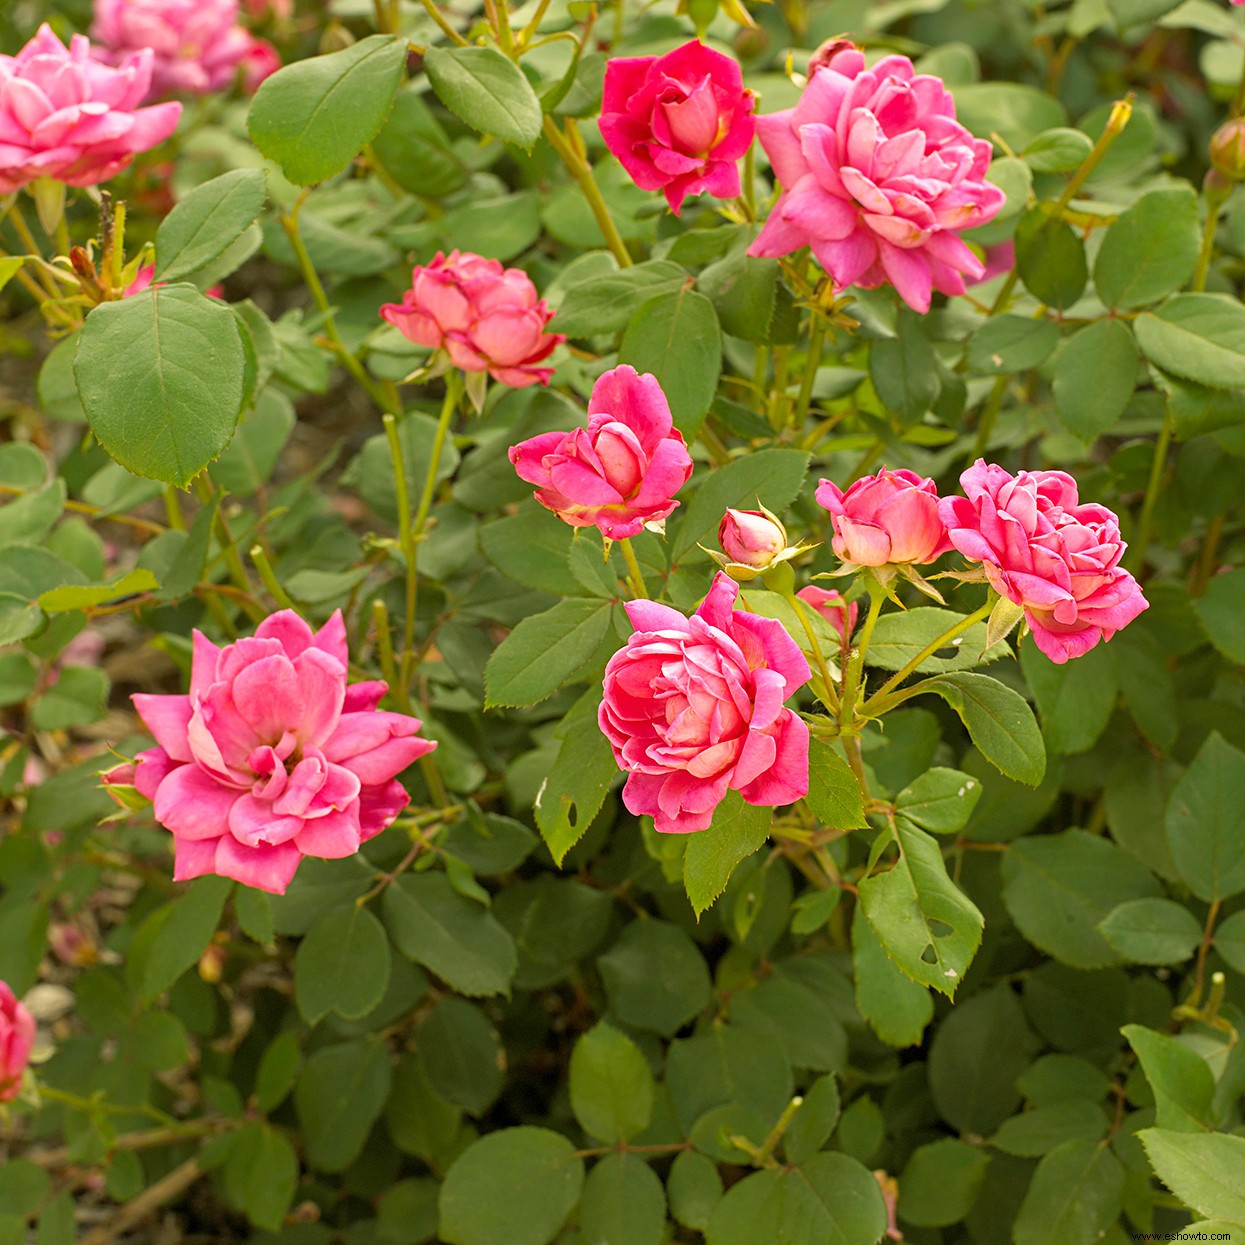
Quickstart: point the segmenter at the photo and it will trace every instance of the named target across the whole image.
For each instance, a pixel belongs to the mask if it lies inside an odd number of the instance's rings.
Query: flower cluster
[[[437,745],[418,736],[419,719],[376,709],[388,686],[381,681],[348,685],[347,633],[339,610],[316,634],[293,611],[283,610],[262,621],[255,634],[220,649],[196,630],[188,695],[134,695],[134,705],[158,746],[139,755],[137,766],[109,776],[112,783],[129,783],[154,804],[154,817],[173,833],[177,881],[215,872],[269,892],[283,893],[305,855],[333,859],[349,856],[393,821],[410,799],[396,775]]]

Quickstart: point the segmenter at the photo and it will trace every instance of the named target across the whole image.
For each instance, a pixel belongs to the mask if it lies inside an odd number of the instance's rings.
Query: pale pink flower
[[[46,22],[16,56],[0,55],[0,194],[9,194],[44,176],[74,187],[91,186],[110,179],[130,164],[136,154],[157,146],[173,133],[182,110],[178,102],[140,108],[151,80],[153,56],[148,48],[120,58],[116,69],[95,58],[87,38],[74,34],[67,49]]]
[[[939,517],[937,489],[932,479],[920,477],[908,469],[890,470],[883,468],[874,476],[861,477],[844,492],[830,480],[822,479],[816,491],[816,501],[830,513],[833,532],[832,547],[837,556],[847,564],[878,567],[889,564],[921,564],[931,562],[950,548],[945,528]]]
[[[521,479],[538,486],[535,499],[574,527],[596,526],[610,540],[636,536],[646,525],[659,524],[680,504],[673,497],[691,475],[693,464],[680,431],[674,428],[668,402],[656,378],[623,364],[603,374],[596,382],[588,405],[588,428],[540,434],[510,448],[509,457]]]
[[[743,84],[741,68],[735,60],[694,40],[662,56],[611,58],[606,64],[599,129],[606,144],[639,188],[649,191],[662,189],[673,212],[678,215],[685,197],[707,192],[719,198],[734,198],[741,192],[738,162],[751,145],[755,132],[755,97]]]
[[[381,306],[380,315],[414,343],[436,351],[444,351],[453,366],[467,372],[488,372],[497,382],[517,388],[539,383],[547,385],[555,369],[541,364],[566,337],[544,331],[553,314],[526,273],[470,252],[453,251],[447,256],[439,251],[430,264],[412,269],[412,285],[400,303]]]
[[[235,81],[239,69],[252,53],[255,40],[239,23],[239,0],[95,0],[92,36],[112,59],[123,57],[139,49],[150,49],[153,60],[151,91],[152,98],[170,94],[205,94],[228,89]]]
[[[625,607],[635,632],[607,664],[599,722],[620,767],[628,773],[622,800],[631,813],[652,815],[658,832],[683,833],[706,829],[727,790],[738,790],[746,802],[762,806],[787,805],[807,794],[809,731],[801,717],[782,703],[811,677],[806,659],[779,622],[733,608],[739,589],[726,573],[718,572],[705,599],[690,619],[671,607],[647,600],[632,600]]]
[[[140,755],[133,783],[154,805],[154,816],[174,834],[175,881],[216,873],[271,892],[283,894],[304,855],[332,859],[349,856],[393,821],[410,799],[396,775],[436,746],[416,734],[421,724],[414,716],[376,710],[388,687],[382,681],[347,685],[348,658],[345,627],[339,610],[316,634],[292,610],[284,610],[262,621],[255,634],[220,649],[196,630],[189,695],[134,695],[132,701],[158,746]]]
[[[1001,467],[980,459],[959,477],[967,497],[946,497],[938,505],[953,546],[968,559],[982,563],[989,582],[1001,596],[1022,607],[1038,648],[1057,665],[1084,654],[1136,618],[1148,605],[1134,577],[1117,565],[1126,547],[1120,536],[1117,515],[1102,505],[1079,503],[1076,480],[1061,471],[1021,472],[1014,476]]]
[[[0,981],[0,1103],[12,1101],[18,1096],[36,1036],[36,1025],[33,1017],[5,982]]]
[[[726,511],[719,525],[718,538],[723,552],[735,563],[759,569],[767,567],[787,548],[787,534],[782,524],[760,511],[732,509]]]
[[[926,313],[933,289],[948,294],[964,294],[965,279],[979,279],[985,268],[957,234],[992,219],[1006,201],[1003,191],[984,180],[992,154],[991,143],[975,138],[955,119],[954,99],[936,76],[917,75],[909,58],[891,54],[867,70],[861,50],[848,44],[815,68],[797,106],[758,118],[758,133],[783,192],[748,253],[755,256],[782,257],[807,245],[840,290],[853,285],[869,289],[889,282],[912,308]]]

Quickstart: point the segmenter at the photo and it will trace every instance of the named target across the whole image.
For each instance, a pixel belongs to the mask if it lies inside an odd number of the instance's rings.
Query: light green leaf
[[[1123,1026],[1122,1032],[1136,1054],[1154,1093],[1157,1128],[1176,1132],[1202,1134],[1213,1127],[1212,1103],[1215,1093],[1215,1078],[1206,1060],[1175,1038],[1137,1024]]]
[[[672,1218],[686,1227],[703,1232],[709,1221],[714,1209],[723,1196],[723,1182],[714,1161],[696,1151],[682,1151],[676,1156],[667,1179],[666,1188]]]
[[[171,986],[188,969],[198,961],[218,927],[226,900],[233,886],[229,879],[209,875],[188,884],[184,893],[153,911],[139,927],[129,947],[126,962],[126,979],[131,988],[142,1001],[151,1002]]]
[[[1094,283],[1099,296],[1108,307],[1130,309],[1148,304],[1180,288],[1192,274],[1199,252],[1198,198],[1190,185],[1161,188],[1147,193],[1117,218],[1107,231],[1094,264]]]
[[[339,51],[294,62],[267,78],[256,92],[247,117],[248,130],[260,152],[277,163],[290,181],[302,187],[322,181],[346,168],[363,147],[377,135],[388,114],[404,72],[407,55],[407,39],[388,35],[372,35]]]
[[[1065,343],[1056,358],[1053,385],[1056,410],[1062,422],[1075,436],[1088,443],[1107,432],[1123,413],[1136,387],[1138,356],[1132,330],[1126,321],[1105,318],[1077,330]]]
[[[1146,357],[1167,371],[1213,388],[1231,388],[1245,386],[1245,309],[1237,300],[1219,295],[1195,293],[1176,295],[1154,311],[1141,313],[1134,323],[1137,340]]]
[[[825,743],[815,739],[809,739],[809,792],[804,798],[806,805],[825,827],[839,829],[856,829],[867,825],[863,809],[863,798],[860,785],[846,760]]]
[[[542,125],[541,107],[531,84],[515,63],[495,49],[484,47],[433,47],[426,50],[424,65],[430,83],[442,103],[465,122],[485,135],[499,138],[530,150],[540,136]]]
[[[218,258],[254,223],[263,210],[266,198],[266,179],[263,169],[234,169],[199,186],[184,197],[161,223],[156,236],[156,267],[154,279],[164,282],[176,282],[191,276]]]
[[[738,793],[731,791],[719,804],[707,829],[690,837],[684,856],[683,878],[685,890],[698,918],[708,909],[725,889],[736,866],[759,849],[767,841],[772,817],[772,809],[746,803]]]
[[[654,1092],[653,1075],[641,1051],[630,1039],[602,1020],[576,1042],[570,1061],[570,1091],[572,1111],[588,1134],[607,1143],[628,1141],[648,1127],[652,1115]]]
[[[952,627],[962,622],[965,616],[949,609],[921,606],[904,611],[882,614],[877,623],[866,654],[866,664],[890,671],[899,671],[924,648]],[[923,660],[917,668],[917,673],[942,673],[971,668],[1010,655],[1010,650],[1004,642],[987,646],[987,626],[984,621],[974,624],[944,648]]]
[[[158,588],[156,577],[147,569],[134,569],[106,584],[80,586],[68,585],[40,594],[38,603],[45,613],[52,614],[85,609]]]
[[[1150,1127],[1137,1133],[1158,1176],[1176,1196],[1202,1215],[1245,1223],[1245,1138],[1218,1133],[1188,1133]]]
[[[958,833],[967,823],[981,795],[982,786],[976,779],[960,771],[942,767],[933,767],[922,774],[898,794],[895,801],[896,812],[923,829],[935,833],[947,834]]]

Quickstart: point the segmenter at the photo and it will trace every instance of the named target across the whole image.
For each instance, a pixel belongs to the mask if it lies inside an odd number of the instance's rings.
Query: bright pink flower
[[[674,428],[668,402],[656,378],[624,364],[600,375],[589,400],[587,429],[541,434],[511,447],[508,455],[520,478],[539,487],[534,497],[571,526],[597,526],[606,538],[621,539],[637,535],[647,525],[661,523],[680,504],[673,497],[691,475],[693,464],[680,431]]]
[[[410,798],[395,776],[436,745],[416,735],[421,723],[411,716],[375,709],[388,687],[382,681],[348,685],[346,633],[340,610],[315,634],[292,610],[284,610],[262,621],[255,634],[220,649],[196,630],[189,695],[133,695],[134,705],[158,746],[139,755],[135,785],[154,805],[154,816],[174,834],[175,881],[215,873],[276,894],[284,892],[304,855],[332,859],[349,856],[393,821]]]
[[[380,315],[414,343],[437,351],[444,350],[453,366],[467,372],[488,372],[497,382],[517,388],[539,383],[547,385],[555,369],[540,365],[566,337],[544,331],[553,314],[526,273],[470,252],[452,251],[448,257],[439,251],[429,265],[412,269],[412,288],[405,293],[402,303],[381,306]]]
[[[141,108],[152,75],[152,53],[145,48],[123,58],[115,69],[94,58],[87,38],[74,34],[67,50],[46,23],[16,56],[0,55],[0,194],[11,193],[44,176],[80,188],[110,179],[132,162],[134,156],[163,142],[175,130],[182,108],[177,102]]]
[[[759,511],[728,509],[720,522],[718,534],[719,543],[723,551],[734,563],[757,568],[767,568],[787,547],[787,534],[784,527],[769,516]]]
[[[1012,271],[1016,265],[1014,241],[1009,240],[985,248],[984,267],[980,277],[967,281],[966,285],[977,285],[991,280],[996,277]]]
[[[859,608],[856,602],[848,603],[839,592],[821,588],[815,585],[808,585],[800,590],[796,595],[814,610],[839,633],[841,640],[846,641],[855,630]]]
[[[107,50],[101,54],[114,61],[139,49],[151,49],[153,64],[150,95],[154,98],[170,94],[205,94],[229,89],[253,49],[254,37],[239,24],[239,0],[95,0],[92,37]]]
[[[36,1034],[36,1025],[32,1015],[16,997],[8,985],[0,980],[0,1103],[13,1101],[20,1091],[24,1073],[29,1061]]]
[[[266,79],[282,67],[282,61],[275,47],[267,40],[252,38],[251,45],[242,63],[242,88],[245,93],[253,94]]]
[[[959,477],[967,497],[947,497],[938,504],[953,545],[968,559],[982,563],[989,582],[1001,596],[1022,607],[1039,649],[1057,665],[1082,655],[1136,618],[1148,605],[1134,577],[1118,565],[1124,550],[1115,513],[1100,505],[1079,503],[1076,481],[1060,471],[1020,472],[1015,477],[999,466],[979,460]]]
[[[914,310],[928,312],[933,288],[946,294],[964,294],[965,278],[980,278],[984,267],[957,234],[992,219],[1005,202],[1003,191],[984,180],[992,153],[991,143],[975,138],[955,120],[954,100],[937,77],[917,74],[906,56],[889,55],[867,70],[861,50],[850,46],[834,53],[827,64],[815,69],[797,106],[758,118],[758,133],[783,192],[748,254],[776,258],[808,246],[839,290],[853,285],[870,288],[889,282]]]
[[[744,85],[738,62],[694,40],[660,57],[611,58],[606,65],[599,129],[607,146],[641,190],[663,190],[672,211],[678,216],[685,197],[707,192],[719,198],[733,198],[741,193],[737,163],[751,145],[755,133],[754,96]]]
[[[853,565],[920,564],[931,562],[951,547],[938,512],[938,497],[934,481],[906,469],[890,470],[883,468],[874,476],[862,477],[844,492],[831,481],[822,478],[816,491],[816,501],[831,514],[833,550],[840,559]]]
[[[155,271],[155,263],[139,267],[133,282],[123,291],[123,297],[129,297],[140,293],[152,286],[152,281]],[[207,297],[223,298],[223,287],[219,284],[215,284],[204,291]],[[155,288],[161,288],[165,283],[156,281]]]
[[[809,730],[801,718],[782,703],[811,677],[806,659],[779,622],[733,608],[739,588],[724,572],[718,572],[705,599],[690,619],[668,606],[646,600],[629,601],[625,607],[635,632],[607,664],[598,723],[610,742],[618,765],[628,773],[622,800],[631,813],[652,815],[658,832],[685,833],[708,828],[717,805],[732,788],[752,805],[783,806],[807,795]]]

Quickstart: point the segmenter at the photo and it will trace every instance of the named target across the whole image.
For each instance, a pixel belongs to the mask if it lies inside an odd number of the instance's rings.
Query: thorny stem
[[[624,538],[616,542],[621,546],[628,569],[628,576],[631,590],[634,598],[641,599],[648,599],[649,595],[640,566],[629,538]]]
[[[469,41],[451,26],[442,14],[433,0],[422,0],[424,9],[447,37],[456,44],[463,47],[470,46]]]
[[[785,598],[795,612],[802,626],[812,651],[825,692],[823,699],[827,709],[833,714],[838,712],[839,704],[826,659],[815,631],[808,616],[806,604],[795,593],[785,594]]]
[[[543,123],[543,133],[580,187],[610,250],[621,267],[631,267],[633,262],[625,243],[614,222],[611,213],[592,174],[591,168],[581,153],[582,141],[571,117],[566,120],[567,134],[561,133],[552,117],[545,115]]]
[[[870,578],[868,591],[870,600],[868,612],[845,675],[842,700],[840,706],[840,720],[845,727],[851,727],[856,715],[856,702],[865,656],[886,595],[880,586]]]
[[[1128,561],[1133,569],[1139,571],[1144,564],[1151,537],[1154,512],[1166,473],[1167,457],[1174,429],[1169,401],[1165,408],[1163,425],[1156,444],[1149,477],[1135,536],[1129,551]]]
[[[222,506],[217,504],[214,521],[226,566],[235,585],[244,595],[241,602],[245,611],[257,622],[266,617],[265,612],[254,599],[254,586],[239,553]],[[219,495],[205,470],[195,477],[193,484],[200,501],[209,506]]]
[[[799,427],[808,414],[817,371],[821,358],[825,337],[825,323],[821,316],[814,311],[811,315],[808,350],[804,371],[793,417],[793,424]]]
[[[265,587],[280,608],[298,611],[298,607],[280,583],[262,545],[257,543],[249,550],[249,555]]]

